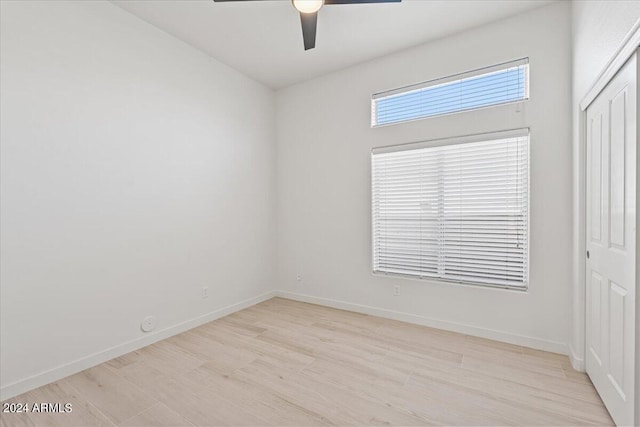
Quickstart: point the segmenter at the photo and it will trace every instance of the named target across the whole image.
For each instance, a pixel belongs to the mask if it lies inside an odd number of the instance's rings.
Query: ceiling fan
[[[313,49],[315,47],[317,20],[318,11],[325,5],[353,4],[374,3],[394,3],[401,2],[401,0],[291,0],[294,8],[300,12],[304,45],[305,50]],[[214,0],[214,2],[249,1],[258,1],[256,0]]]

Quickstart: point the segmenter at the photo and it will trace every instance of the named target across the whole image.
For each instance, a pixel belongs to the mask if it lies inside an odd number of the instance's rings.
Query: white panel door
[[[634,425],[636,296],[636,160],[637,90],[637,59],[635,53],[587,109],[587,183],[586,211],[587,227],[586,234],[588,255],[586,277],[586,370],[617,425]]]

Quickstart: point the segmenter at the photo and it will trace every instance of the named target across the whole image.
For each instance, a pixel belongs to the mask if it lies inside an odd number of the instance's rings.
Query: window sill
[[[517,293],[527,293],[529,289],[528,284],[524,286],[513,286],[498,284],[479,283],[436,278],[424,276],[419,276],[397,273],[389,273],[376,271],[372,271],[372,275],[376,277],[384,277],[392,279],[400,278],[401,279],[406,279],[438,285],[449,285],[453,284],[476,289],[487,289],[494,290],[513,291]]]

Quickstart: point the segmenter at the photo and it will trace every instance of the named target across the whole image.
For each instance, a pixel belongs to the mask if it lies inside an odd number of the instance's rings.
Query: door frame
[[[640,57],[640,18],[630,30],[620,46],[579,103],[578,132],[578,144],[574,153],[574,164],[577,170],[576,179],[574,186],[574,238],[573,245],[574,251],[573,258],[574,286],[572,292],[572,297],[574,310],[569,349],[569,355],[573,368],[579,371],[585,371],[586,335],[586,180],[586,110],[632,55],[637,52]],[[635,424],[640,426],[640,327],[636,327],[635,376]],[[640,315],[640,270],[636,270],[636,313]],[[636,167],[636,188],[640,188],[640,150],[637,150]],[[640,239],[636,238],[636,265],[640,265]],[[636,206],[636,234],[640,233],[640,213]],[[636,137],[636,144],[640,147],[640,130]],[[579,354],[572,344],[577,342],[579,347]],[[640,107],[637,114],[640,114]]]

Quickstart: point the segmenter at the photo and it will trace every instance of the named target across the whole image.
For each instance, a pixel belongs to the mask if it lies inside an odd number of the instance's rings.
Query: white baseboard
[[[582,358],[577,357],[576,353],[574,349],[571,345],[568,346],[569,354],[569,358],[572,366],[574,370],[581,372],[585,372],[585,366],[584,359]]]
[[[264,294],[221,308],[206,314],[180,323],[104,350],[76,360],[66,364],[7,385],[0,388],[0,402],[36,388],[56,381],[125,354],[217,319],[267,300],[275,296],[275,292],[269,292]]]
[[[494,340],[522,346],[567,355],[569,347],[564,343],[558,342],[506,332],[489,329],[412,314],[374,307],[341,301],[283,291],[275,291],[275,296],[298,301],[310,303],[371,315],[441,329],[460,333]]]

